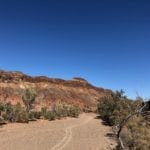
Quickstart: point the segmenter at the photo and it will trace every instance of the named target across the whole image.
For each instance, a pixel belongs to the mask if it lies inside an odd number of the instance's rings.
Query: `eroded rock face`
[[[96,106],[97,102],[98,99],[103,96],[110,95],[113,91],[101,88],[99,88],[94,86],[89,83],[84,79],[77,77],[76,77],[71,80],[64,80],[60,79],[50,78],[43,76],[32,77],[21,72],[8,72],[1,70],[0,71],[0,102],[10,102],[14,104],[19,103],[23,104],[22,101],[22,96],[21,96],[25,88],[34,88],[37,92],[38,95],[36,99],[35,106],[37,109],[46,106],[48,107],[52,105],[57,104],[64,103],[77,105],[81,107],[82,108],[93,108]]]

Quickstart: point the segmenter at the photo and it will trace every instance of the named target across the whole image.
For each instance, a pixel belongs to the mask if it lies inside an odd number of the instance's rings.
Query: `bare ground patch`
[[[46,121],[40,120],[36,122],[31,122],[28,124],[19,124],[15,123],[13,124],[9,124],[0,128],[0,150],[84,150],[110,150],[116,145],[115,140],[107,136],[108,134],[112,133],[111,128],[102,124],[101,120],[97,119],[95,119],[96,115],[94,114],[82,114],[78,119],[70,118],[65,119],[61,120],[51,121]]]

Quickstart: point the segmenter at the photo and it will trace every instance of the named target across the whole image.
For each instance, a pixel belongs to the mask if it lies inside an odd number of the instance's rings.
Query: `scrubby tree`
[[[23,102],[26,107],[27,112],[29,113],[32,107],[32,105],[34,102],[37,95],[35,91],[36,90],[30,89],[25,89],[25,90],[22,97]]]
[[[149,106],[145,105],[146,104],[141,101],[141,99],[137,99],[134,101],[129,99],[125,96],[123,91],[121,90],[122,91],[113,92],[111,96],[102,98],[99,100],[98,107],[98,112],[102,118],[106,121],[111,125],[113,125],[114,132],[116,133],[116,137],[118,138],[118,147],[116,147],[120,150],[146,150],[150,149],[150,143],[149,145],[150,137],[150,120],[148,119],[150,115],[149,111],[145,112]],[[149,105],[149,102],[145,103]]]
[[[72,106],[69,108],[69,112],[68,116],[78,118],[78,117],[80,113],[80,108],[77,106]]]
[[[111,96],[103,97],[100,99],[98,105],[97,110],[100,115],[101,115],[102,119],[103,119],[109,123],[111,125],[117,124],[121,119],[126,116],[129,111],[126,111],[127,109],[130,110],[132,109],[130,107],[129,104],[131,101],[127,99],[125,95],[124,96],[124,91],[122,90],[119,91],[113,92]],[[120,116],[119,114],[121,113],[122,115]]]
[[[0,121],[4,123],[9,122],[27,122],[28,118],[27,112],[25,111],[23,107],[21,107],[21,105],[19,103],[15,105],[12,105],[11,103],[8,103],[4,104],[0,104],[0,117],[2,121]]]

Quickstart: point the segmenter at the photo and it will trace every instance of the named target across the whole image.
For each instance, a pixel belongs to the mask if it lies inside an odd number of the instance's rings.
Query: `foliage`
[[[19,104],[12,106],[13,108],[13,114],[14,118],[13,122],[28,122],[28,115],[26,111],[25,109],[24,111],[24,107],[23,109],[20,104]]]
[[[25,89],[24,93],[22,97],[23,103],[24,101],[24,104],[26,107],[27,112],[29,113],[32,107],[33,102],[34,103],[36,96],[36,92],[32,89]]]
[[[57,116],[55,111],[47,111],[45,118],[49,120],[49,121],[54,120],[56,119],[56,115]]]
[[[1,103],[0,104],[0,125],[3,124],[7,122],[15,122],[28,123],[28,121],[34,121],[38,119],[46,119],[52,121],[50,120],[60,119],[66,117],[78,117],[80,113],[80,109],[76,106],[68,105],[60,105],[58,106],[54,109],[49,109],[45,107],[41,108],[41,111],[35,111],[34,109],[29,111],[20,105],[19,103],[15,105],[13,105],[10,103],[5,103],[7,104]],[[30,104],[32,104],[31,102]]]
[[[34,111],[32,112],[35,119],[40,119],[41,117],[41,112],[39,111]]]
[[[121,136],[124,141],[125,147],[129,147],[129,149],[143,150],[147,150],[150,149],[150,142],[149,144],[150,138],[150,127],[147,123],[147,122],[144,118],[143,116],[138,116],[140,117],[134,116],[136,117],[131,118],[127,123],[121,134]]]
[[[98,107],[98,112],[104,120],[114,127],[116,127],[116,128],[122,125],[123,129],[121,131],[120,135],[126,150],[145,150],[150,149],[150,143],[149,145],[150,137],[150,124],[149,120],[141,115],[134,115],[142,106],[142,101],[138,99],[134,101],[130,100],[125,96],[123,91],[118,91],[114,93],[109,97],[104,97],[99,100]],[[120,149],[122,145],[118,145],[118,149]],[[127,119],[130,115],[131,117],[133,113],[133,117]]]
[[[28,118],[28,116],[26,112],[21,106],[20,104],[13,105],[9,103],[5,103],[7,104],[1,104],[0,106],[1,114],[1,118],[4,118],[2,119],[8,122],[27,122]]]
[[[132,110],[131,105],[132,107],[132,101],[126,98],[126,96],[124,96],[124,92],[122,89],[121,91],[117,91],[114,93],[112,93],[112,95],[108,97],[104,97],[99,100],[98,107],[98,112],[104,120],[108,122],[111,125],[115,125],[117,124],[127,116]],[[121,116],[120,114],[121,112]]]
[[[5,122],[4,118],[0,116],[0,125],[6,124],[5,123]]]
[[[4,112],[5,105],[2,103],[0,103],[0,115],[3,110]]]
[[[80,112],[80,108],[76,106],[72,106],[69,108],[69,112],[68,116],[77,118],[79,116]]]
[[[57,108],[53,110],[47,110],[46,108],[42,108],[41,111],[42,117],[43,115],[45,119],[51,120],[60,119],[66,117],[76,117],[76,118],[78,117],[80,113],[80,109],[76,106],[64,105],[60,105],[58,106],[57,107]]]
[[[47,112],[47,107],[42,107],[41,110],[41,117],[43,117],[43,119],[46,118]]]
[[[79,116],[80,112],[80,108],[78,106],[68,105],[62,105],[58,106],[58,108],[56,109],[56,113],[58,117],[62,118],[63,117],[68,117],[66,116],[70,117],[74,117],[77,118]]]

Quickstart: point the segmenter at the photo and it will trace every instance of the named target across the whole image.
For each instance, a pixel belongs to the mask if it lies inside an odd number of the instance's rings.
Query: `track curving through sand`
[[[103,125],[101,120],[97,119],[95,114],[83,114],[78,118],[70,118],[59,120],[48,122],[50,121],[40,120],[35,122],[31,122],[28,124],[9,124],[0,128],[0,150],[84,150],[110,150],[114,148],[116,144],[115,140],[107,136],[106,135],[112,132],[110,127],[108,126]]]
[[[66,133],[63,139],[50,150],[63,150],[67,144],[68,144],[72,137],[72,129],[78,127],[79,127],[88,123],[92,118],[91,116],[89,119],[84,121],[85,122],[78,124],[80,125],[76,125],[69,127],[66,128],[65,133]]]

